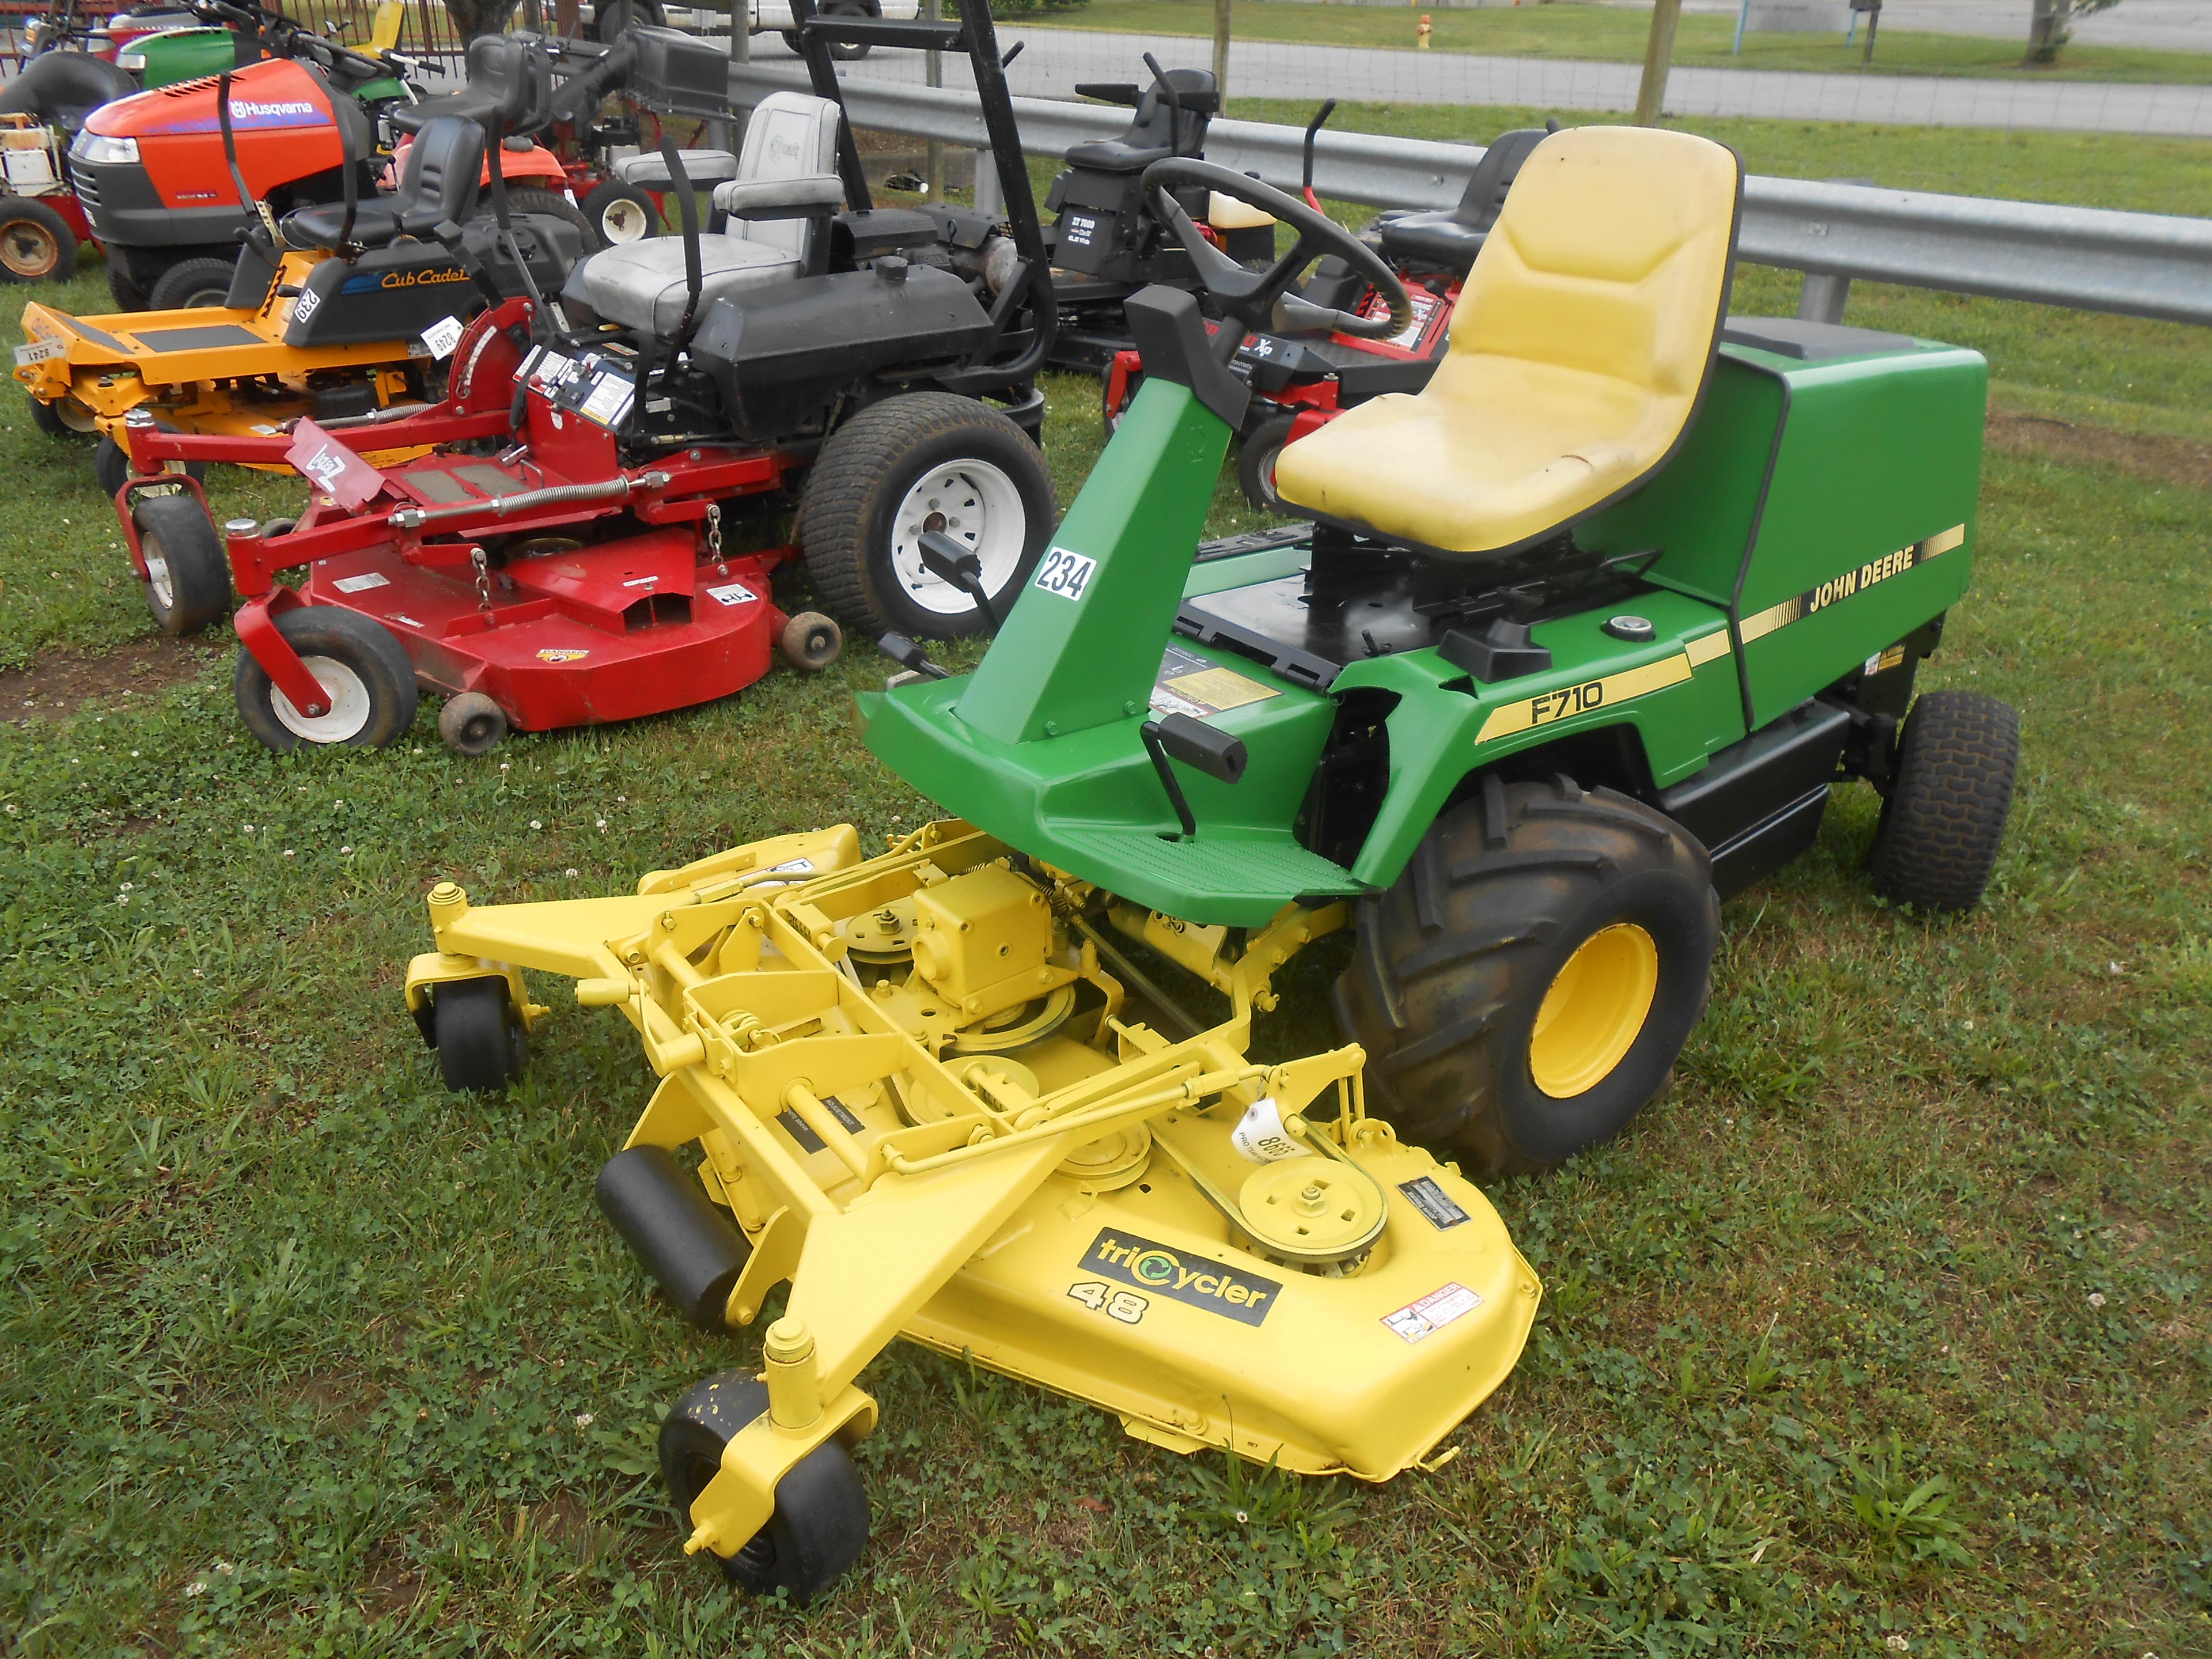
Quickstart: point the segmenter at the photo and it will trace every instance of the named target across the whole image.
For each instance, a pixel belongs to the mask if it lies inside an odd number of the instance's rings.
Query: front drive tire
[[[275,686],[251,653],[241,650],[234,673],[234,691],[241,717],[254,737],[272,750],[289,751],[305,744],[384,748],[398,740],[413,724],[419,696],[410,663],[398,641],[381,625],[361,614],[336,606],[304,606],[284,611],[274,624],[322,685],[331,703],[330,713],[313,719],[302,714]]]
[[[1963,912],[1978,902],[1993,873],[2014,790],[2019,755],[2019,718],[2011,706],[1980,693],[1938,690],[1916,701],[1901,731],[1893,781],[1869,853],[1870,875],[1877,894],[1927,912]]]
[[[1353,960],[1334,992],[1339,1025],[1367,1049],[1368,1102],[1413,1141],[1451,1147],[1486,1176],[1548,1169],[1619,1133],[1667,1084],[1674,1062],[1706,1006],[1720,912],[1705,849],[1663,816],[1613,790],[1584,791],[1564,776],[1542,783],[1506,783],[1493,776],[1434,823],[1396,884],[1360,907]]]
[[[131,508],[149,575],[145,593],[149,610],[162,632],[173,637],[199,632],[228,615],[232,596],[231,571],[222,539],[197,497],[180,494],[140,496]]]
[[[833,1438],[816,1449],[786,1473],[775,1489],[776,1507],[769,1525],[731,1557],[717,1558],[729,1582],[755,1595],[781,1589],[795,1606],[805,1606],[859,1558],[869,1540],[870,1516],[865,1489],[845,1448]],[[693,1503],[720,1468],[723,1449],[732,1438],[769,1408],[767,1385],[744,1371],[729,1371],[699,1382],[681,1397],[663,1422],[659,1438],[659,1465],[682,1530],[689,1535]]]
[[[925,531],[939,530],[975,553],[982,565],[984,586],[1001,616],[1033,570],[1058,519],[1052,476],[1036,447],[1006,414],[970,398],[939,391],[896,395],[863,410],[831,435],[813,465],[802,495],[796,532],[814,588],[848,632],[872,641],[894,630],[917,638],[960,637],[983,629],[988,622],[969,595],[929,573],[919,559],[919,538]]]

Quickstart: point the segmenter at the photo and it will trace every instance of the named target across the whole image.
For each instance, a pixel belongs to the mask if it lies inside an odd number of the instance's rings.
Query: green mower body
[[[1036,857],[1133,902],[1198,924],[1259,927],[1293,900],[1376,892],[1396,881],[1433,823],[1486,773],[1526,779],[1559,772],[1635,797],[1674,818],[1705,845],[1723,896],[1779,866],[1810,844],[1838,768],[1879,775],[1922,660],[1970,579],[1987,367],[1976,352],[1864,331],[1747,319],[1729,326],[1701,410],[1673,459],[1643,487],[1576,528],[1571,543],[1499,573],[1528,614],[1529,669],[1454,634],[1482,579],[1431,594],[1407,562],[1317,538],[1249,538],[1192,554],[1231,432],[1189,387],[1151,374],[988,656],[971,677],[913,682],[867,699],[867,745],[932,799]],[[1184,835],[1141,729],[1164,712],[1184,712],[1243,741],[1249,763],[1237,782],[1179,769],[1197,831]],[[1573,566],[1568,579],[1547,585],[1546,556]]]

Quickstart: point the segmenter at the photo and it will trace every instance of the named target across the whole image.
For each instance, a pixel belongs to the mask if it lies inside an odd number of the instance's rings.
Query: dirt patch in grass
[[[2129,434],[2099,427],[2077,425],[2051,417],[1996,414],[1988,420],[1987,434],[1990,444],[2014,453],[2033,453],[2069,463],[2108,466],[2153,482],[2178,484],[2212,493],[2212,447],[2181,438]]]
[[[65,718],[88,705],[128,695],[148,695],[193,678],[224,653],[219,646],[162,638],[138,641],[104,653],[53,653],[37,659],[27,668],[0,672],[0,720],[20,724]]]

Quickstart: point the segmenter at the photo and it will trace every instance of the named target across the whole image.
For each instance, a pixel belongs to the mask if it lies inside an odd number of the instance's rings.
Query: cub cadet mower
[[[1271,331],[1248,335],[1230,366],[1254,392],[1238,434],[1239,481],[1248,502],[1266,513],[1290,513],[1274,489],[1274,465],[1285,444],[1310,433],[1343,410],[1381,395],[1420,391],[1448,347],[1451,320],[1464,278],[1526,155],[1558,125],[1503,133],[1484,151],[1458,205],[1448,211],[1384,214],[1360,233],[1400,276],[1413,306],[1412,322],[1403,331],[1377,339],[1301,325],[1294,307],[1278,314]],[[1339,258],[1322,259],[1295,297],[1336,311],[1377,319],[1389,314],[1389,298]],[[1116,353],[1102,377],[1103,422],[1109,436],[1142,380],[1139,354],[1132,348]],[[1322,210],[1313,187],[1315,140],[1336,104],[1327,100],[1305,131],[1304,198],[1317,211]]]
[[[557,312],[525,301],[478,319],[459,339],[450,397],[428,411],[335,421],[287,436],[218,437],[164,433],[143,410],[129,431],[136,471],[118,499],[135,560],[173,590],[204,596],[190,615],[221,615],[234,573],[240,592],[238,703],[250,730],[269,744],[394,742],[414,719],[418,682],[448,698],[440,729],[459,750],[481,753],[505,732],[638,717],[722,697],[759,678],[775,643],[804,668],[826,665],[841,642],[833,621],[811,612],[787,621],[768,599],[768,573],[797,550],[781,544],[781,514],[799,478],[799,535],[815,587],[840,615],[879,631],[964,633],[1026,577],[1056,517],[1052,478],[1031,436],[1043,410],[1032,379],[1050,340],[1053,296],[988,14],[979,3],[952,25],[805,18],[816,84],[837,89],[824,46],[855,32],[872,41],[969,51],[998,145],[1013,237],[976,214],[875,210],[838,101],[785,92],[763,99],[749,123],[744,153],[664,150],[623,164],[628,179],[673,186],[684,233],[606,249],[576,265]],[[228,525],[228,560],[193,483],[162,469],[215,459],[268,465],[290,459],[323,488],[297,522]],[[690,185],[716,174],[716,214],[744,228],[701,234]],[[744,560],[725,551],[730,507],[755,507]],[[398,451],[421,457],[380,473],[362,455]],[[295,592],[276,573],[304,564],[309,574]]]
[[[1198,254],[1227,326],[1210,338],[1191,296],[1164,289],[1132,300],[1146,382],[978,670],[949,678],[907,640],[885,644],[911,671],[864,702],[868,748],[961,818],[927,825],[866,860],[850,826],[776,838],[643,878],[635,896],[477,908],[451,883],[429,896],[435,950],[410,965],[405,996],[453,1087],[497,1088],[517,1073],[533,1019],[521,969],[574,976],[580,1003],[623,1010],[662,1083],[598,1186],[602,1208],[686,1316],[707,1329],[745,1323],[789,1280],[760,1379],[725,1372],[680,1399],[661,1428],[661,1465],[689,1540],[742,1585],[811,1595],[859,1553],[867,1516],[848,1451],[877,1416],[855,1376],[894,1333],[1105,1406],[1140,1438],[1382,1480],[1418,1462],[1510,1370],[1531,1322],[1538,1287],[1479,1190],[1413,1141],[1496,1171],[1544,1168],[1618,1132],[1656,1091],[1705,1006],[1722,895],[1803,850],[1840,770],[1888,795],[1873,861],[1881,890],[1928,907],[1971,904],[1988,878],[2008,806],[2016,725],[2002,704],[1939,691],[1897,720],[1970,562],[1986,370],[1975,353],[1855,329],[1724,319],[1741,177],[1729,150],[1667,131],[1591,127],[1537,145],[1467,279],[1452,351],[1421,395],[1375,399],[1285,451],[1283,491],[1328,516],[1318,527],[1192,551],[1248,392],[1224,362],[1317,252],[1335,252],[1391,298],[1389,319],[1329,319],[1356,335],[1405,326],[1407,296],[1379,254],[1290,196],[1203,161],[1156,162],[1146,185],[1233,193],[1288,224],[1297,243],[1265,273]],[[1249,1060],[1250,1024],[1293,952],[1346,927],[1353,945],[1335,1000],[1346,1046],[1278,1066]],[[1181,1012],[1194,991],[1226,1017]]]
[[[506,148],[477,123],[447,116],[428,125],[410,146],[397,192],[301,210],[246,232],[244,255],[228,272],[228,305],[79,319],[36,302],[27,306],[15,374],[31,394],[36,423],[52,434],[98,431],[94,467],[104,491],[120,490],[130,465],[118,439],[128,415],[143,408],[173,429],[272,435],[304,414],[325,419],[432,401],[436,389],[436,348],[424,339],[526,286],[520,262],[539,289],[555,289],[583,250],[580,229],[565,219],[523,213],[505,231],[477,215],[480,167],[506,160]],[[499,134],[532,124],[532,97],[544,88],[518,69],[506,106],[491,117]],[[212,87],[224,141],[236,153],[230,115],[238,106],[223,76]],[[174,633],[211,621],[166,616],[156,595],[156,619]],[[530,48],[511,37],[503,44],[526,60]],[[258,464],[283,467],[282,453]]]

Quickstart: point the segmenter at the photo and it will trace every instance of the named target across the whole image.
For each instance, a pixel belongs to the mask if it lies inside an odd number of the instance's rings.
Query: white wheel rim
[[[342,743],[356,736],[367,726],[373,708],[369,688],[359,674],[349,665],[325,655],[303,657],[303,664],[320,686],[331,705],[330,713],[317,718],[305,717],[279,688],[271,685],[271,706],[280,723],[289,731],[307,741],[320,744]]]
[[[933,574],[921,560],[921,537],[928,531],[939,530],[978,557],[984,590],[996,599],[1013,577],[1027,541],[1026,512],[1019,492],[1006,473],[993,463],[969,459],[935,467],[925,473],[906,493],[894,516],[892,556],[894,575],[901,592],[918,607],[936,615],[956,616],[973,612],[975,603],[967,592]]]
[[[157,605],[165,611],[173,609],[174,605],[174,585],[167,561],[160,554],[149,550],[142,550],[147,568],[149,583],[152,596]]]
[[[647,229],[647,216],[641,205],[626,198],[617,198],[602,210],[600,226],[603,237],[611,246],[628,245],[644,239]]]

